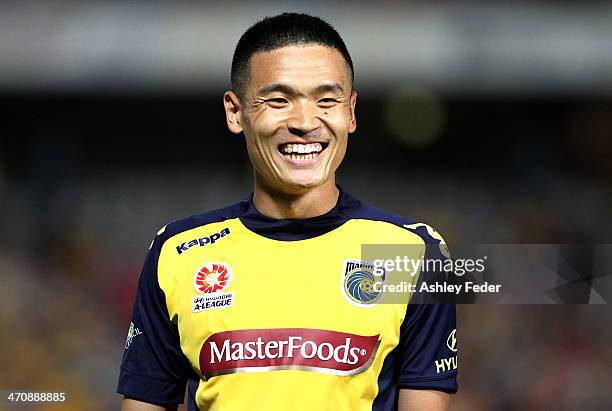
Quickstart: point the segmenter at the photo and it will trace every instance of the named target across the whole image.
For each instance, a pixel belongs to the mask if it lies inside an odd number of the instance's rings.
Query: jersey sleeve
[[[458,390],[457,378],[457,353],[450,348],[456,349],[455,306],[451,304],[417,304],[408,306],[406,320],[402,326],[400,337],[401,358],[399,384],[400,388],[410,388],[433,389],[453,393]],[[450,339],[451,343],[447,344]]]
[[[158,404],[178,404],[183,402],[189,369],[188,362],[181,350],[177,325],[170,321],[164,293],[158,283],[157,270],[161,247],[160,234],[154,240],[144,263],[140,277],[130,327],[122,360],[117,391],[121,394],[146,402]]]
[[[405,318],[400,328],[400,359],[399,388],[431,389],[454,393],[458,390],[457,377],[457,367],[456,306],[452,297],[423,293],[417,293],[408,305]],[[422,281],[433,282],[452,282],[454,277],[453,273],[437,272],[422,272],[417,285],[418,290]],[[425,257],[431,259],[439,259],[443,261],[449,258],[447,249],[442,247],[434,239],[434,243],[427,243]]]

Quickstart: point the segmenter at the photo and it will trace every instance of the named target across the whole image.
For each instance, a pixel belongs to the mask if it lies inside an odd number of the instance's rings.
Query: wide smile
[[[285,143],[278,145],[278,151],[284,158],[286,160],[292,163],[299,164],[307,164],[316,161],[322,154],[328,146],[328,143],[319,142],[311,143],[297,143],[294,142],[290,143]]]

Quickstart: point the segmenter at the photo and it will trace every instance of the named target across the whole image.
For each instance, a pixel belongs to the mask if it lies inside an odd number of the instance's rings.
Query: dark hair
[[[354,79],[353,64],[349,53],[342,39],[336,30],[329,24],[320,18],[300,13],[285,13],[271,17],[267,17],[251,26],[241,37],[234,52],[231,70],[231,82],[233,91],[242,99],[249,77],[250,61],[253,54],[264,51],[270,51],[288,46],[298,45],[317,44],[333,48],[339,51],[345,60],[352,84]]]

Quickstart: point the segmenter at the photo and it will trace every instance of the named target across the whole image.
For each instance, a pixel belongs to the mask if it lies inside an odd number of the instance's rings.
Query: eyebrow
[[[289,85],[282,83],[272,83],[261,88],[258,92],[258,94],[267,94],[275,92],[281,92],[285,94],[294,96],[299,95],[303,95],[303,93],[300,93],[295,89]],[[319,93],[332,92],[343,93],[344,89],[342,87],[339,83],[334,83],[332,84],[323,84],[316,87],[312,90],[315,94]]]

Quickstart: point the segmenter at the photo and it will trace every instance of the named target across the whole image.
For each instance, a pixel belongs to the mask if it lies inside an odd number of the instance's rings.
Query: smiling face
[[[341,53],[330,47],[310,44],[303,46],[292,46],[254,54],[251,59],[249,80],[241,100],[232,92],[227,92],[224,97],[228,126],[233,133],[244,132],[248,153],[255,171],[256,183],[282,193],[298,193],[327,184],[335,185],[335,173],[346,152],[348,134],[356,129],[355,111],[356,93],[352,89],[348,70]]]

